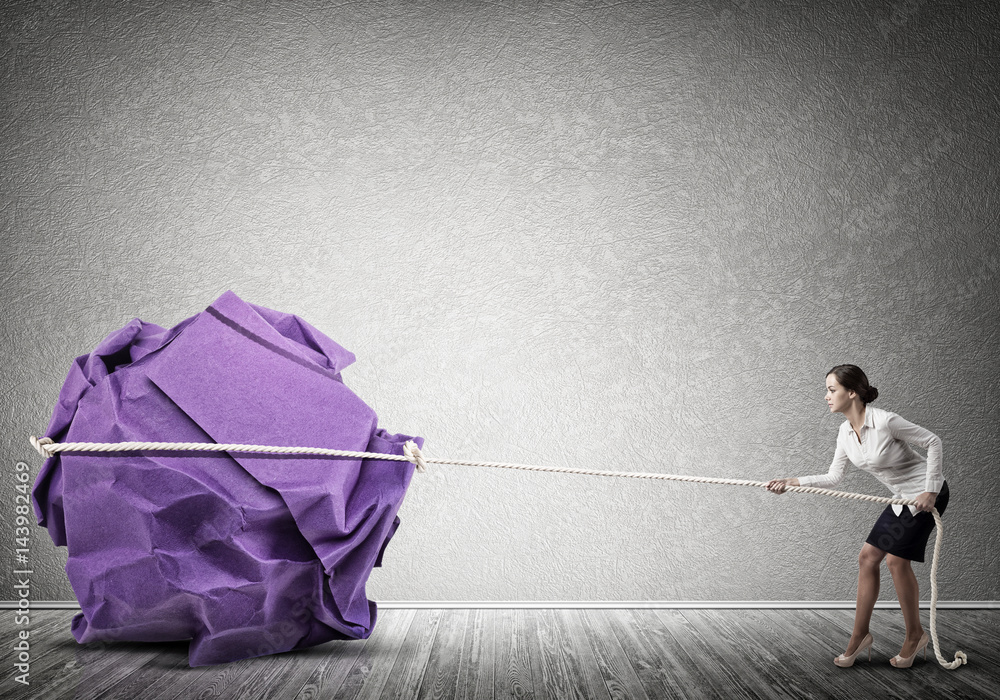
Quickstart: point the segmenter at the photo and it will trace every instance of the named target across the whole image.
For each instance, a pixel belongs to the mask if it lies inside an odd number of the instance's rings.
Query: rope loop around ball
[[[47,458],[51,457],[54,453],[45,446],[53,444],[53,440],[48,437],[37,438],[34,436],[30,436],[30,442],[32,446],[42,457]]]
[[[419,448],[415,442],[411,440],[405,443],[403,449],[404,455],[408,460],[416,465],[416,471],[423,473],[427,471],[426,462]]]

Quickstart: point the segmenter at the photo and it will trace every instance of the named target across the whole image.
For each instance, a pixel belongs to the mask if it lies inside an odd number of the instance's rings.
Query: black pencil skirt
[[[932,513],[919,511],[913,516],[908,506],[904,506],[898,517],[890,504],[883,511],[868,535],[866,542],[890,554],[913,561],[923,562],[927,542],[935,524]],[[949,488],[945,480],[935,502],[935,507],[942,516],[949,500]]]

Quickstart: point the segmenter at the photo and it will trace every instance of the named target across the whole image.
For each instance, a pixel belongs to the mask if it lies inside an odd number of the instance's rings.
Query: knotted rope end
[[[948,670],[953,670],[958,668],[967,663],[967,657],[964,651],[956,651],[954,660],[950,662],[945,662],[943,658],[937,653],[939,665]]]
[[[54,452],[46,447],[54,442],[51,438],[47,437],[37,438],[34,436],[30,436],[29,440],[33,448],[43,457],[48,458],[54,455]]]
[[[405,442],[403,449],[404,455],[408,460],[416,465],[416,470],[422,473],[426,472],[426,462],[419,448],[413,440]]]

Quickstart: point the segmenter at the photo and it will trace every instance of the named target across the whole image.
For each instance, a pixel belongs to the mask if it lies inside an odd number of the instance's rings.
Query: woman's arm
[[[892,413],[888,416],[887,425],[891,435],[896,439],[923,447],[927,452],[927,473],[925,483],[925,492],[936,493],[940,492],[944,481],[942,465],[942,442],[937,435],[920,426],[905,420],[897,414]]]
[[[813,486],[821,488],[828,488],[836,485],[843,479],[846,469],[849,460],[844,449],[838,441],[833,460],[829,470],[826,474],[822,474],[799,477],[800,485],[805,486]]]
[[[822,488],[828,488],[837,484],[842,480],[849,460],[843,448],[838,442],[833,461],[827,474],[815,475],[777,479],[770,481],[766,488],[776,493],[783,493],[786,486],[814,486]]]
[[[767,489],[775,493],[784,493],[787,486],[797,486],[801,485],[798,478],[794,477],[788,478],[780,478],[771,480],[766,486]]]

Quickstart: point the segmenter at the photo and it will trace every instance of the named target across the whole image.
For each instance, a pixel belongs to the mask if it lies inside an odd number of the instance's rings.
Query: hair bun
[[[834,375],[841,386],[849,392],[854,392],[857,398],[866,404],[873,402],[878,396],[878,391],[876,387],[870,385],[866,375],[858,366],[849,364],[836,365],[826,375]]]

